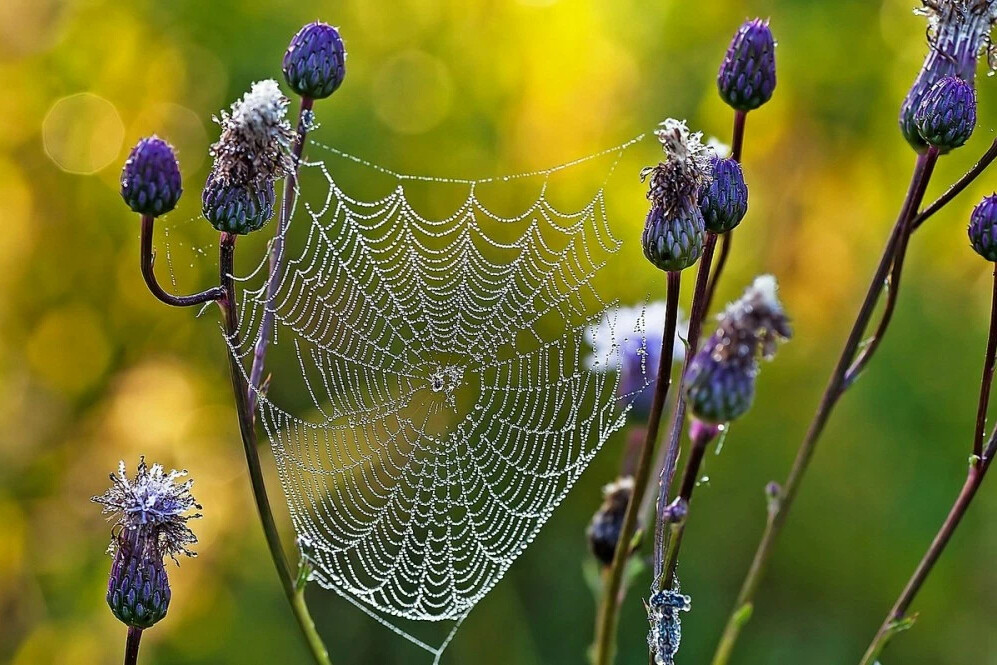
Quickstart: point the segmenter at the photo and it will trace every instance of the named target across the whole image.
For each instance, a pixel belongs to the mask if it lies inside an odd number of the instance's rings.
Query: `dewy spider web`
[[[626,150],[643,139],[643,134],[625,144],[555,168],[500,178],[465,180],[399,174],[313,141],[313,148],[329,151],[331,163],[303,162],[301,176],[326,184],[325,199],[312,206],[297,196],[287,234],[286,267],[274,300],[267,302],[266,258],[242,281],[240,345],[229,347],[247,366],[265,309],[276,313],[272,351],[293,348],[298,372],[285,365],[275,370],[275,389],[258,393],[258,416],[268,434],[303,556],[314,566],[313,578],[432,655],[437,663],[460,623],[531,542],[608,437],[623,425],[632,395],[619,394],[620,345],[626,336],[643,335],[642,329],[617,330],[614,303],[603,300],[593,280],[622,244],[609,230],[604,187]],[[575,212],[562,212],[548,198],[551,178],[584,164],[603,164],[605,177],[593,196]],[[466,196],[453,214],[436,220],[417,213],[406,191],[415,182],[466,187]],[[479,196],[480,189],[528,179],[539,182],[539,195],[518,214],[508,217],[491,212]],[[369,201],[354,199],[332,176],[352,167],[391,180],[394,189]],[[434,647],[399,627],[407,621],[448,621],[454,624],[442,643]],[[276,404],[277,385],[281,395],[308,395],[308,406]]]

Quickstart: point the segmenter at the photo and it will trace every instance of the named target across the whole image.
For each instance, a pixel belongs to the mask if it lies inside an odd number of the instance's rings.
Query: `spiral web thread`
[[[313,141],[313,146],[331,153],[330,162],[302,162],[302,180],[320,173],[329,190],[315,206],[296,196],[285,247],[285,269],[274,299],[267,303],[267,258],[242,278],[240,344],[229,348],[248,367],[264,310],[276,313],[272,344],[282,351],[290,345],[299,367],[274,370],[281,394],[308,395],[310,404],[282,407],[264,391],[258,391],[258,416],[268,434],[303,557],[313,566],[313,578],[438,660],[468,613],[500,579],[530,543],[608,437],[624,424],[630,398],[619,387],[620,341],[641,329],[617,330],[613,302],[604,301],[592,281],[620,246],[607,221],[604,187],[626,150],[644,139],[644,134],[615,148],[550,169],[479,181],[399,174]],[[594,160],[605,160],[606,178],[590,200],[575,212],[560,212],[547,198],[551,176]],[[411,181],[463,186],[468,193],[453,215],[432,220],[417,213],[405,192]],[[478,197],[479,187],[536,178],[540,194],[515,217],[491,213]],[[371,202],[352,198],[332,177],[340,169],[360,167],[396,181],[393,191]],[[402,629],[404,621],[447,621],[453,624],[442,643],[435,647]]]

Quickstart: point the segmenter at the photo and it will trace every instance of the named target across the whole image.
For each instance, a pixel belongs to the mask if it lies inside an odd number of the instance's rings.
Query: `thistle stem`
[[[127,633],[124,661],[124,665],[136,665],[138,658],[139,650],[143,629],[129,625]]]
[[[234,353],[227,349],[232,385],[237,408],[239,425],[249,472],[253,494],[269,550],[285,594],[315,662],[319,665],[332,665],[327,651],[316,629],[303,596],[304,590],[297,586],[281,544],[279,533],[269,501],[259,454],[254,424],[253,411],[249,408],[248,394],[243,367]],[[234,250],[237,236],[222,232],[220,239],[220,275],[224,296],[220,303],[222,308],[227,342],[235,349],[239,348],[237,307],[233,276],[234,270]]]
[[[640,451],[634,476],[634,488],[625,513],[612,563],[605,574],[600,606],[597,617],[596,636],[592,652],[592,665],[610,665],[614,656],[623,574],[631,553],[631,544],[636,528],[644,491],[647,486],[655,444],[657,440],[663,408],[670,384],[681,276],[681,272],[667,272],[666,310],[661,353],[659,360],[654,393],[643,444]]]
[[[248,403],[249,411],[254,414],[257,400],[257,395],[263,377],[266,349],[273,329],[276,311],[274,303],[283,275],[285,233],[290,221],[294,193],[297,186],[297,175],[309,126],[307,119],[315,100],[308,97],[302,97],[297,124],[297,137],[292,149],[293,163],[293,170],[285,179],[282,204],[277,226],[270,252],[270,262],[264,311],[255,347],[249,382]]]
[[[154,218],[148,215],[143,215],[141,222],[140,258],[142,275],[147,286],[152,294],[159,300],[168,305],[179,307],[194,306],[222,299],[225,293],[221,287],[215,287],[196,294],[184,296],[177,296],[166,292],[157,281],[154,270],[155,252],[153,248],[153,240]]]
[[[887,277],[893,265],[898,250],[907,247],[902,238],[922,200],[931,172],[933,158],[927,153],[918,156],[911,182],[897,221],[894,226],[847,340],[795,459],[789,475],[778,496],[771,500],[767,523],[748,572],[743,582],[712,661],[712,665],[724,665],[728,662],[741,630],[749,617],[754,598],[775,547],[775,543],[784,525],[817,444],[838,400],[851,384],[846,382],[846,376],[859,351],[863,336],[873,315]],[[869,353],[863,362],[863,366],[872,357]]]
[[[714,426],[705,425],[699,426],[694,425],[692,441],[689,458],[684,469],[678,497],[680,501],[684,502],[687,512],[691,504],[692,494],[696,486],[705,452],[710,442],[715,439],[720,430]],[[664,562],[664,579],[661,587],[667,589],[673,588],[678,556],[688,517],[686,512],[685,518],[671,523],[670,528],[671,533]]]
[[[916,230],[929,218],[939,211],[963,191],[984,172],[997,157],[997,140],[995,140],[974,166],[965,174],[945,191],[941,196],[928,206],[914,218],[911,224],[912,229]]]
[[[708,286],[703,309],[703,318],[708,315],[714,296],[718,281],[724,270],[730,253],[733,240],[733,229],[722,235],[720,252]],[[732,135],[732,150],[731,157],[740,164],[742,160],[742,155],[747,111],[735,110],[734,125]]]
[[[974,454],[963,486],[946,518],[912,576],[877,632],[861,661],[861,665],[873,665],[891,638],[906,626],[902,623],[911,604],[947,545],[970,505],[985,477],[997,449],[997,432],[991,435],[986,450],[982,449],[986,415],[994,372],[995,356],[997,352],[997,266],[995,266],[989,336],[984,359],[976,428],[973,443]]]
[[[675,472],[685,418],[686,403],[681,391],[681,382],[697,349],[702,324],[708,278],[717,240],[717,234],[708,231],[703,254],[701,258],[691,308],[687,347],[671,422],[671,427],[666,444],[664,463],[659,474],[659,487],[656,508],[656,519],[654,561],[654,578],[661,589],[664,554],[667,545],[665,537],[666,514],[671,485]]]

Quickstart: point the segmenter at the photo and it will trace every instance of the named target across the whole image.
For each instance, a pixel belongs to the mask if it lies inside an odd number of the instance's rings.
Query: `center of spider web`
[[[455,407],[455,401],[454,394],[457,389],[462,384],[464,372],[464,368],[456,365],[448,365],[444,366],[438,366],[430,375],[430,385],[433,392],[442,393],[446,403],[451,407]]]

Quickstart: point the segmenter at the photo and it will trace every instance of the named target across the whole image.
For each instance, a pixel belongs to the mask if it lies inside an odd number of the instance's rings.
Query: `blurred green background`
[[[548,166],[618,144],[672,115],[729,142],[730,112],[715,95],[715,71],[734,28],[747,16],[770,16],[778,42],[779,82],[774,101],[750,116],[745,158],[753,205],[740,231],[722,295],[733,298],[753,275],[764,270],[778,275],[797,336],[762,373],[756,408],[733,428],[721,456],[706,460],[710,482],[698,491],[680,570],[695,611],[685,616],[681,663],[706,662],[765,521],[763,486],[786,473],[902,198],[914,159],[896,127],[896,110],[926,51],[923,20],[911,15],[913,0],[486,0],[198,1],[6,0],[0,3],[0,535],[0,661],[23,665],[119,662],[125,632],[105,606],[107,526],[88,497],[101,491],[119,458],[133,466],[139,455],[190,470],[206,516],[195,524],[199,557],[170,570],[175,599],[168,618],[146,634],[143,663],[304,663],[306,658],[267,555],[250,497],[215,316],[170,310],[148,295],[138,275],[138,226],[116,193],[120,166],[135,139],[155,130],[178,146],[188,187],[183,210],[193,216],[216,128],[209,118],[259,78],[278,77],[283,48],[301,23],[319,18],[340,26],[350,54],[345,85],[319,106],[317,139],[402,171],[458,176],[487,176]],[[744,664],[855,663],[935,531],[964,478],[987,324],[990,267],[969,250],[964,228],[971,205],[994,188],[994,170],[916,235],[894,326],[873,367],[843,400],[817,454],[734,662]],[[525,555],[471,615],[444,658],[447,663],[582,663],[592,635],[594,602],[583,580],[586,523],[600,501],[599,487],[615,475],[624,436],[614,438]],[[886,663],[997,664],[997,519],[997,481],[983,491],[916,604],[921,621],[892,645]],[[310,603],[337,664],[429,661],[326,591],[312,589]],[[156,237],[180,291],[210,285],[215,265],[208,225],[175,222]],[[928,198],[959,176],[995,137],[997,81],[980,76],[980,126],[969,146],[943,159]],[[613,296],[632,304],[663,288],[662,276],[639,258],[639,244],[630,241],[616,267]],[[646,625],[638,589],[627,597],[618,662],[644,663]],[[646,204],[635,187],[632,200],[616,202],[618,229],[636,239]],[[652,145],[637,158],[656,159]]]

